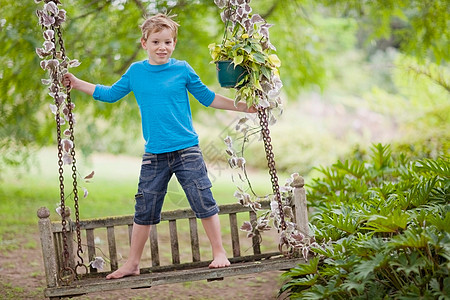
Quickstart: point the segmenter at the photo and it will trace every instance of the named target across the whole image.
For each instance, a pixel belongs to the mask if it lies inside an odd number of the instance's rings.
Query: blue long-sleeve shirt
[[[171,58],[167,64],[159,65],[150,65],[147,60],[133,63],[122,77],[111,86],[97,85],[93,95],[94,99],[105,102],[114,103],[133,91],[140,110],[143,134],[145,141],[145,151],[151,153],[164,153],[178,150],[199,144],[198,136],[193,127],[192,116],[188,95],[188,91],[201,103],[205,106],[209,106],[214,101],[215,93],[202,83],[199,77],[188,63]]]

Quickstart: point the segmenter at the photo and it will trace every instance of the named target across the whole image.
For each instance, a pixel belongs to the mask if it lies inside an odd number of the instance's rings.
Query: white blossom
[[[105,264],[105,260],[101,257],[95,257],[94,260],[89,263],[92,268],[97,268],[95,269],[102,270],[104,268]]]
[[[73,142],[71,140],[67,139],[62,139],[61,142],[62,149],[66,152],[70,152],[70,151],[73,147]]]
[[[54,38],[54,31],[52,29],[48,29],[43,32],[43,36],[45,40],[50,41]]]
[[[49,2],[44,5],[43,11],[46,12],[50,13],[54,15],[58,14],[59,10],[57,6],[54,2]]]

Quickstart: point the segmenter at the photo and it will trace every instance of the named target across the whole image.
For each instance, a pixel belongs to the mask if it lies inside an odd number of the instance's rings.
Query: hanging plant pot
[[[248,74],[246,70],[240,65],[235,66],[232,60],[225,61],[220,61],[216,62],[218,79],[221,87],[228,88],[234,88],[244,77],[244,76]]]

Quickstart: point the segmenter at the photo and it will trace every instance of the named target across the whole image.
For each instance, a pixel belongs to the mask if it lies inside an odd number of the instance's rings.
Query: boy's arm
[[[79,79],[72,74],[67,72],[64,76],[64,80],[63,82],[65,86],[69,86],[73,89],[75,89],[85,93],[92,96],[95,90],[96,86],[96,85],[93,84],[80,79]]]
[[[238,111],[251,113],[255,113],[257,111],[255,107],[253,106],[249,108],[248,108],[246,103],[242,102],[238,102],[237,107],[234,105],[234,101],[231,99],[216,93],[215,97],[213,101],[209,106],[218,109],[220,109]]]

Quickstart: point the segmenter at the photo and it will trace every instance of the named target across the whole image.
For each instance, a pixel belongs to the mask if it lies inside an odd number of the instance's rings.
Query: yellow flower
[[[250,36],[246,33],[241,36],[244,40],[245,39],[250,38],[248,37]]]

